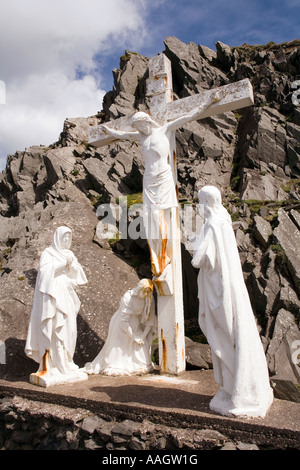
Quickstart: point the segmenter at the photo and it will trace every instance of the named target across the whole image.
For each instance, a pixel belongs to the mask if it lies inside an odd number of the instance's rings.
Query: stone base
[[[66,375],[63,375],[58,372],[52,372],[54,371],[44,373],[42,372],[31,373],[29,380],[31,384],[46,388],[50,386],[65,384],[70,384],[78,382],[88,380],[88,374],[82,370],[75,370],[75,371]]]
[[[264,418],[271,406],[273,401],[273,392],[271,388],[268,396],[264,397],[264,402],[259,405],[250,405],[242,408],[238,408],[232,403],[231,396],[226,392],[222,389],[220,389],[210,402],[209,406],[211,410],[219,414],[230,417],[233,416],[241,418]]]

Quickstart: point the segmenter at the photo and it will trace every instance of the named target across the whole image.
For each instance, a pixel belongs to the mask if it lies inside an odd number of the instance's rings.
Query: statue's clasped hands
[[[66,263],[67,269],[70,269],[72,265],[74,258],[72,256],[68,256],[67,258],[67,262]]]

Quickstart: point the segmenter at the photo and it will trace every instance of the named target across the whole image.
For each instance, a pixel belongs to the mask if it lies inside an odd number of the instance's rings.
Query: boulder
[[[76,145],[83,146],[88,144],[88,134],[90,126],[95,126],[100,122],[96,116],[92,116],[87,118],[80,117],[76,118],[68,118],[65,120],[62,133],[61,133],[59,142],[63,146],[72,146]]]
[[[250,108],[245,110],[240,125],[239,133],[240,137],[238,147],[242,160],[242,164],[248,167],[260,167],[262,171],[266,170],[264,166],[261,167],[262,163],[271,164],[275,164],[284,170],[287,163],[286,142],[286,131],[283,125],[284,117],[275,109],[266,106],[259,108]]]
[[[187,337],[185,338],[186,358],[186,363],[187,369],[212,369],[212,357],[210,347],[208,344],[202,344],[194,341]]]
[[[113,178],[111,174],[113,169],[110,162],[106,160],[101,160],[98,158],[90,158],[84,160],[83,165],[85,169],[90,177],[96,191],[102,195],[102,200],[108,202],[113,199],[114,200],[122,194],[118,189],[118,184]],[[127,195],[129,192],[127,190]]]
[[[300,384],[300,366],[299,362],[293,360],[298,347],[299,350],[300,338],[300,332],[293,315],[284,309],[280,309],[276,317],[273,334],[268,347],[266,355],[271,376],[276,375],[292,381],[293,383]]]
[[[298,227],[293,222],[285,210],[279,208],[278,213],[278,225],[274,231],[274,238],[275,242],[279,244],[283,248],[286,258],[287,266],[292,277],[294,282],[297,293],[300,295],[300,255],[299,251],[300,239],[300,231]]]
[[[146,110],[146,109],[143,103],[145,90],[145,80],[147,76],[148,64],[148,59],[136,53],[125,50],[125,54],[121,57],[120,64],[120,69],[113,69],[114,83],[114,91],[104,98],[103,109],[107,120],[115,119],[132,113],[134,109],[142,110]]]
[[[221,65],[224,69],[225,71],[229,71],[233,66],[234,68],[235,63],[238,58],[238,54],[237,53],[234,49],[220,41],[218,41],[217,43],[216,41],[217,59]]]
[[[300,403],[300,391],[298,387],[290,380],[276,376],[272,376],[270,380],[271,385],[274,391],[274,396],[275,398]]]
[[[288,195],[282,188],[282,181],[278,180],[276,177],[269,173],[265,174],[260,171],[247,169],[243,169],[240,186],[240,198],[244,200],[258,200],[281,201],[288,199]]]
[[[258,215],[254,217],[254,226],[253,233],[255,237],[261,245],[265,248],[269,245],[269,241],[271,234],[272,236],[273,231],[270,223],[262,217]]]
[[[205,58],[207,60],[212,62],[213,60],[217,58],[217,54],[216,51],[213,50],[208,47],[203,45],[198,45],[201,56]]]

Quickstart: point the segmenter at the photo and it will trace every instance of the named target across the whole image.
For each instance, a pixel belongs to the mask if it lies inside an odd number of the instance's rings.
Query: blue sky
[[[33,145],[49,145],[58,139],[65,117],[91,116],[101,110],[103,95],[112,88],[112,68],[118,68],[120,56],[128,49],[150,57],[164,50],[164,39],[168,36],[174,36],[187,43],[191,41],[215,49],[215,42],[221,41],[231,46],[238,46],[244,44],[265,44],[270,41],[278,43],[300,38],[300,0],[226,0],[122,0],[0,0],[0,79],[6,84],[6,104],[0,104],[0,171],[5,167],[6,155]]]
[[[175,36],[185,43],[193,42],[207,46],[215,50],[215,42],[220,41],[231,46],[239,46],[245,43],[252,44],[265,44],[271,41],[278,43],[300,38],[300,0],[228,0],[224,3],[224,0],[165,0],[154,2],[148,2],[154,6],[148,8],[144,15],[149,34],[148,41],[142,45],[137,52],[148,57],[155,55],[164,49],[163,41],[168,36]],[[106,70],[105,76],[109,84],[109,75],[112,67],[118,67],[119,57],[123,52],[123,48],[120,53],[109,57],[109,63],[110,69]]]

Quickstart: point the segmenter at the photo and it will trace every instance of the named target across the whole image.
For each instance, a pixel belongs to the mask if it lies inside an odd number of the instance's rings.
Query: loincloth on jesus
[[[171,167],[168,167],[158,174],[148,174],[145,172],[143,180],[143,205],[148,208],[152,210],[168,209],[169,208],[178,206],[178,202],[175,187],[172,171]]]

